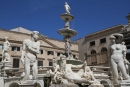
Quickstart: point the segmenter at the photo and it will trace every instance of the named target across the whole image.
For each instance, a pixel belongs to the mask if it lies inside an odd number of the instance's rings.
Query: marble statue
[[[111,43],[110,48],[110,66],[112,71],[114,83],[118,84],[119,83],[118,80],[119,76],[118,78],[119,75],[118,68],[121,73],[124,80],[128,80],[130,78],[128,74],[127,73],[126,68],[124,64],[124,61],[127,61],[123,58],[126,56],[123,56],[127,54],[125,53],[126,49],[126,46],[125,48],[123,44],[122,46],[122,42],[123,36],[122,34],[115,33],[117,34],[112,34],[109,39],[110,39]],[[117,36],[118,38],[119,39],[116,38]]]
[[[52,78],[52,83],[59,83],[59,80],[61,76],[60,75],[60,68],[58,64],[57,63],[57,59],[55,58],[53,58],[53,68],[48,70],[50,71],[49,72]]]
[[[39,32],[37,31],[33,31],[31,34],[31,39],[25,39],[23,42],[23,46],[22,50],[21,61],[24,66],[25,70],[24,73],[25,71],[25,75],[22,80],[22,81],[27,82],[25,81],[30,80],[29,75],[30,77],[30,71],[32,68],[32,77],[33,75],[32,79],[35,80],[37,80],[38,71],[37,64],[37,54],[41,53],[40,52],[39,49],[40,51],[40,42],[38,41],[39,37],[38,33],[39,35]]]
[[[5,41],[3,45],[2,58],[2,60],[3,62],[10,61],[10,56],[8,52],[9,52],[11,44],[10,46],[10,44],[8,40],[8,37],[5,37]]]
[[[124,41],[120,44],[122,44],[123,52],[123,58],[126,59],[126,54],[127,48]]]
[[[82,76],[82,77],[87,79],[89,81],[93,81],[93,83],[91,83],[95,85],[96,84],[100,84],[100,82],[96,80],[94,76],[92,71],[91,70],[87,65],[87,62],[85,61],[83,66],[82,67],[81,71],[83,68],[83,72],[84,72]]]
[[[84,84],[82,83],[87,84],[96,85],[98,87],[103,87],[100,83],[100,82],[95,79],[93,74],[89,67],[88,68],[86,61],[84,64],[78,65],[67,64],[66,62],[66,58],[67,59],[65,55],[60,55],[60,66],[56,64],[57,67],[54,68],[56,69],[52,71],[54,72],[50,71],[51,75],[52,77],[53,75],[53,79],[57,78],[59,78],[55,80],[58,81],[61,83],[77,83]],[[72,68],[79,69],[81,69],[76,73],[72,71]]]
[[[67,2],[65,2],[65,6],[66,14],[70,14],[70,11],[71,9]]]
[[[65,52],[67,57],[70,58],[71,54],[71,50],[70,47],[71,49],[71,44],[69,38],[65,38],[64,41],[65,39],[65,49],[66,47]]]
[[[124,41],[122,43],[123,54],[124,62],[126,69],[128,75],[129,73],[129,67],[130,63],[129,62],[126,58],[126,54],[127,48]]]

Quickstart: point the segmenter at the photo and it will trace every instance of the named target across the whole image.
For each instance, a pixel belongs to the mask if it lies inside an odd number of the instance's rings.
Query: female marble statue
[[[66,14],[70,14],[70,9],[71,9],[67,2],[65,2],[65,6]]]
[[[8,40],[8,37],[5,37],[5,41],[3,45],[2,60],[3,62],[10,61],[10,56],[8,52],[9,52],[10,48],[10,44]]]
[[[124,60],[123,56],[124,58],[123,52],[124,50],[121,43],[123,38],[123,35],[121,34],[112,34],[109,39],[111,40],[110,51],[110,66],[112,71],[114,83],[118,83],[118,76],[119,78],[118,67],[123,77],[123,79],[128,80],[129,79],[129,75],[127,74],[125,65],[124,64]],[[118,37],[118,39],[115,38]]]

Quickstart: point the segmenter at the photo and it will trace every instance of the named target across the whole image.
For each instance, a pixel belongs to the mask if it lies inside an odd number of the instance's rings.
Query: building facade
[[[2,52],[3,44],[5,40],[4,41],[4,37],[8,37],[8,39],[11,45],[10,52],[9,52],[11,59],[12,64],[12,68],[22,68],[23,66],[20,60],[21,56],[22,47],[22,43],[24,39],[28,39],[31,38],[31,31],[28,30],[24,28],[20,27],[18,28],[13,29],[9,30],[6,30],[0,29],[0,62],[2,59]],[[37,59],[38,59],[37,63],[38,61],[38,66],[52,66],[52,59],[55,57],[60,57],[58,56],[62,53],[64,53],[64,43],[65,42],[54,39],[52,39],[42,35],[40,35],[40,40],[39,40],[41,45],[40,46],[40,54],[38,54]],[[70,43],[72,44],[71,50],[72,50],[73,57],[78,58],[79,54],[78,51],[79,53],[78,49],[78,45],[74,43]]]
[[[109,36],[112,34],[117,33],[121,33],[124,26],[122,25],[116,25],[118,26],[114,26],[100,31],[90,34],[83,38],[79,39],[73,42],[80,44],[79,45],[79,59],[80,57],[82,61],[83,60],[86,59],[89,66],[90,65],[95,66],[97,65],[106,66],[110,65],[108,63],[109,54],[108,56],[109,51],[109,47],[110,43]]]

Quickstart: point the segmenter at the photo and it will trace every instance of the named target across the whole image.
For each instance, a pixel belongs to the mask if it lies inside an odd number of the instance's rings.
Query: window
[[[19,59],[15,58],[13,60],[13,68],[19,68]]]
[[[4,45],[0,44],[0,49],[3,49],[3,46]]]
[[[0,63],[2,60],[2,58],[0,58]]]
[[[108,69],[104,69],[104,71],[108,71]]]
[[[60,56],[60,54],[63,54],[59,52],[58,51],[57,56]]]
[[[40,54],[43,54],[43,50],[40,50]]]
[[[107,48],[103,47],[101,50],[101,52],[106,52],[107,50]]]
[[[95,45],[95,41],[91,41],[93,42],[90,42],[90,46],[94,46]]]
[[[42,60],[38,60],[38,66],[43,66],[43,61]]]
[[[77,55],[73,55],[73,58],[77,57],[75,56]]]
[[[20,47],[17,47],[17,51],[20,51]]]
[[[20,47],[16,46],[12,46],[12,51],[20,51]]]
[[[53,62],[51,61],[49,61],[49,66],[53,66]]]
[[[97,64],[97,62],[93,62],[90,64]]]
[[[92,49],[91,54],[96,54],[96,52],[97,51],[93,50]]]
[[[100,38],[100,43],[106,43],[106,38],[102,38],[101,40]]]
[[[87,53],[84,54],[84,59],[87,60]]]
[[[48,53],[46,54],[50,55],[54,55],[54,52],[52,51],[48,51]]]

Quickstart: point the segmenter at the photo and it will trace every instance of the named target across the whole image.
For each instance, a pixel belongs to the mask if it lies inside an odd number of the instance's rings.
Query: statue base
[[[114,84],[114,87],[130,87],[130,80],[122,80],[122,82],[121,80],[119,84]]]
[[[72,59],[68,59],[66,60],[67,64],[79,65],[84,63],[80,60]],[[61,61],[61,60],[57,60],[58,64],[59,66]]]
[[[43,80],[26,80],[24,81],[16,81],[12,82],[7,86],[4,87],[44,87],[44,85]],[[32,82],[32,83],[31,84],[31,82]]]
[[[3,66],[6,67],[10,67],[11,65],[11,61],[5,61],[4,63],[3,61]]]
[[[60,15],[61,19],[70,21],[74,19],[74,16],[73,15],[64,13],[65,14],[62,14]]]
[[[65,83],[60,83],[62,84],[52,84],[48,87],[80,87],[76,84],[70,83],[63,84]]]
[[[18,85],[35,85],[37,82],[37,80],[26,80],[24,81],[20,81],[20,84]]]
[[[65,37],[67,36],[71,38],[72,37],[78,34],[77,33],[75,30],[66,28],[61,28],[63,29],[58,30],[58,33]]]
[[[119,84],[115,84],[114,87],[130,87],[130,83],[121,83]]]
[[[87,86],[89,87],[105,87],[103,85],[99,84],[94,84],[92,85]]]
[[[11,66],[11,62],[10,61],[7,61],[0,63],[3,64],[2,67],[2,73],[1,73],[3,77],[7,77]]]

